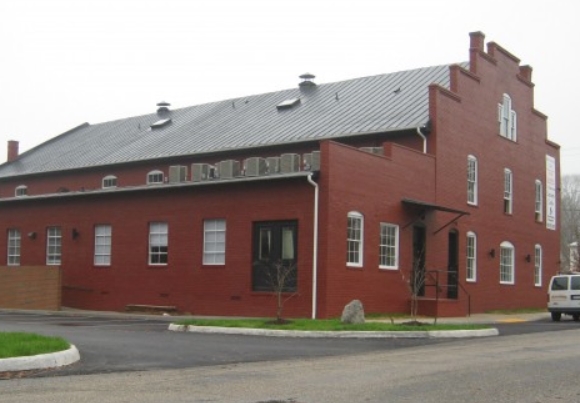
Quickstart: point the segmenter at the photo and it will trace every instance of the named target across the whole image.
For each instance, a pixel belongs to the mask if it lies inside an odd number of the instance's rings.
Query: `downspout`
[[[312,173],[307,176],[308,181],[314,188],[314,205],[313,212],[314,210],[313,227],[313,243],[312,284],[312,319],[316,319],[317,305],[317,281],[318,259],[317,260],[318,250],[317,248],[318,244],[318,222],[319,202],[318,204],[319,196],[319,186],[312,178],[313,174]]]
[[[421,127],[417,127],[417,134],[422,138],[423,142],[423,153],[426,154],[427,152],[427,141],[426,137],[421,131]]]

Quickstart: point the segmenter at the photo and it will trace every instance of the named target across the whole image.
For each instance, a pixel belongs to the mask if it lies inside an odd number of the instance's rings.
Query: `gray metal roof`
[[[428,119],[428,85],[434,83],[449,87],[449,65],[443,65],[311,86],[303,86],[292,89],[171,110],[171,121],[152,129],[150,125],[164,118],[154,113],[91,125],[82,125],[50,140],[24,153],[16,161],[0,165],[0,177],[7,177],[99,166],[171,157],[317,140],[377,132],[384,132],[415,127],[425,124]],[[281,102],[299,97],[301,101],[287,108],[276,108]]]

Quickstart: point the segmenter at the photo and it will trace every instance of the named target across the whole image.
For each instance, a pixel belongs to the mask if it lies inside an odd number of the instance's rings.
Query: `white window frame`
[[[477,236],[474,232],[470,231],[466,233],[466,282],[477,282]]]
[[[56,265],[60,265],[62,261],[62,231],[60,227],[56,226],[47,227],[46,235],[47,233],[46,248],[46,265],[52,266]]]
[[[147,179],[146,183],[149,185],[163,184],[164,180],[164,174],[162,171],[158,170],[152,170],[154,171],[150,171],[147,175]]]
[[[543,253],[542,248],[540,244],[536,244],[534,248],[534,285],[537,287],[541,287],[542,285],[543,258]]]
[[[152,266],[166,266],[168,263],[168,222],[149,222],[149,236],[148,259],[148,264]]]
[[[108,188],[113,188],[117,187],[117,177],[113,175],[106,175],[102,180],[102,187],[103,189]]]
[[[394,224],[386,223],[380,223],[379,261],[379,269],[396,270],[399,268],[399,226]]]
[[[9,228],[7,231],[7,266],[20,266],[21,249],[21,234],[19,229],[15,228]]]
[[[20,185],[15,188],[15,197],[23,197],[28,195],[28,189],[26,185]]]
[[[535,221],[538,222],[543,222],[543,211],[544,207],[543,190],[543,185],[541,181],[536,179],[535,184]]]
[[[505,241],[500,244],[500,284],[512,285],[515,284],[515,250],[514,246],[509,242]]]
[[[110,266],[112,258],[112,226],[107,224],[100,224],[95,226],[94,231],[95,242],[94,247],[94,266]]]
[[[513,174],[510,169],[506,168],[504,171],[504,188],[503,205],[504,213],[509,215],[513,214]]]
[[[517,141],[517,114],[512,108],[512,102],[511,97],[507,94],[503,94],[502,103],[498,104],[498,112],[499,134],[503,137],[512,141]]]
[[[467,203],[471,205],[478,205],[478,161],[476,157],[469,154],[467,164]]]
[[[204,222],[204,237],[203,260],[203,265],[225,265],[226,251],[226,219],[206,219]]]
[[[355,211],[350,211],[347,216],[347,257],[346,255],[347,266],[352,267],[363,267],[363,256],[364,234],[364,218],[362,214]]]

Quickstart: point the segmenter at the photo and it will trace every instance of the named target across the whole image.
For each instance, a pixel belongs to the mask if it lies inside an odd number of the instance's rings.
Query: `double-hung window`
[[[151,222],[149,226],[149,258],[148,260],[150,265],[167,265],[168,261],[168,224],[165,222]]]
[[[223,219],[211,219],[204,221],[204,240],[203,263],[205,265],[221,265],[225,264],[226,240],[226,221]]]
[[[347,266],[362,267],[363,263],[363,236],[364,222],[362,214],[355,212],[349,212],[347,218]]]
[[[470,282],[475,282],[477,278],[477,261],[476,257],[477,249],[477,239],[476,234],[471,231],[467,233],[466,242],[466,280]]]
[[[19,229],[12,228],[8,229],[7,240],[7,264],[10,266],[16,266],[20,265],[21,234]]]
[[[516,112],[512,108],[512,101],[509,95],[505,94],[503,96],[502,103],[498,104],[498,115],[499,131],[501,136],[506,138],[515,142],[517,139],[517,116]]]
[[[543,204],[544,206],[543,197],[543,186],[541,181],[536,179],[535,184],[535,219],[538,223],[543,221]]]
[[[94,261],[94,266],[110,266],[111,264],[112,231],[112,227],[109,225],[96,225],[95,228],[95,238]]]
[[[467,200],[468,204],[474,205],[478,205],[478,162],[476,157],[469,154],[467,162]]]
[[[542,268],[543,264],[542,259],[542,249],[541,245],[537,244],[536,243],[534,250],[535,250],[534,257],[534,284],[537,288],[542,286]]]
[[[504,202],[504,214],[513,214],[513,175],[510,169],[504,169],[504,194],[503,198]]]
[[[56,226],[47,228],[46,259],[46,265],[61,265],[62,241],[61,228]]]
[[[515,270],[515,258],[514,247],[511,243],[506,241],[501,243],[500,248],[500,284],[514,284],[515,282],[514,276]]]
[[[399,233],[399,227],[396,225],[385,223],[380,223],[380,230],[379,267],[385,269],[398,269],[398,255]]]

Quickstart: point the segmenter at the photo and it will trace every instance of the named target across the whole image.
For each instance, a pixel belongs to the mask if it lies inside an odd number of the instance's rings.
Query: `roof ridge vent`
[[[293,107],[301,102],[301,100],[298,96],[298,98],[295,98],[287,99],[278,104],[276,107],[279,110],[284,109],[288,109]]]
[[[171,123],[172,119],[170,118],[166,118],[158,120],[150,125],[150,129],[157,129],[162,127],[170,123]]]
[[[317,86],[315,85],[317,84],[312,81],[316,76],[310,73],[305,73],[301,75],[298,77],[302,80],[299,84],[300,87]]]

